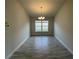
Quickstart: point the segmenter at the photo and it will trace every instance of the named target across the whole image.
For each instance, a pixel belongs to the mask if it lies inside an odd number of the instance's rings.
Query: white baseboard
[[[73,51],[61,40],[61,38],[56,35],[55,34],[55,38],[66,48],[67,48],[68,51],[72,54],[73,54]]]
[[[5,58],[5,59],[9,59],[16,50],[20,48],[29,37],[26,37],[28,38],[24,38],[26,39],[20,43],[10,54],[6,57]]]

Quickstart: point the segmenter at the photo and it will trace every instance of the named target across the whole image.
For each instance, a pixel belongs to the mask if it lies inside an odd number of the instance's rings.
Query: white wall
[[[68,50],[72,53],[73,53],[73,0],[66,0],[64,4],[60,10],[59,11],[55,18],[54,24],[54,28],[55,36]]]
[[[30,34],[29,35],[30,31],[29,18],[24,9],[20,4],[18,1],[19,0],[6,0],[5,11],[6,12],[5,15],[5,21],[8,23],[9,27],[6,27],[5,30],[5,37],[6,35],[5,40],[5,59],[9,59],[8,58],[17,48],[19,46],[26,40],[29,38]]]

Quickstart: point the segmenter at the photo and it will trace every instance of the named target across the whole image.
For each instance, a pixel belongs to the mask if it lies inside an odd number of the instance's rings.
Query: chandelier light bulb
[[[40,20],[44,20],[45,18],[46,17],[41,17],[43,16],[37,18]]]
[[[45,17],[42,17],[42,19],[45,19]]]

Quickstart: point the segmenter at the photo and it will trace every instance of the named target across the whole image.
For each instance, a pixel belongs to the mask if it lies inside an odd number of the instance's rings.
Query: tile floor
[[[55,38],[51,36],[33,36],[27,40],[18,50],[14,53],[10,59],[73,59],[73,55],[69,52],[68,51],[60,42],[59,44],[59,41]]]

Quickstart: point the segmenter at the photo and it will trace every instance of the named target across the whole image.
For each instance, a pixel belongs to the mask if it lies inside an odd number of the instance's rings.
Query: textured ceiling
[[[54,16],[59,9],[61,7],[65,0],[19,0],[19,1],[25,9],[27,13],[31,16],[41,16],[41,11],[42,13],[42,15],[45,16]],[[42,9],[40,8],[42,5]]]

